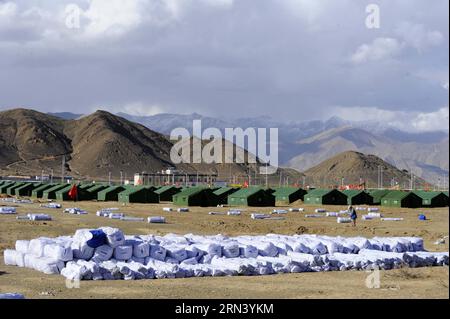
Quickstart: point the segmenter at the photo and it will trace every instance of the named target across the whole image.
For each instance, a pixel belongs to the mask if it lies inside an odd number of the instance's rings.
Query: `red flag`
[[[73,185],[69,192],[68,193],[69,198],[73,200],[76,200],[77,198],[78,193],[78,189],[76,185]]]
[[[249,186],[248,182],[246,180],[243,185],[243,188],[248,188]]]

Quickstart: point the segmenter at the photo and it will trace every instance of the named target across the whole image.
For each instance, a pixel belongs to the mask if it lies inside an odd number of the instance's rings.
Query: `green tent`
[[[314,189],[306,194],[304,197],[304,203],[312,205],[347,205],[347,196],[341,192],[335,189]]]
[[[367,191],[369,195],[371,195],[373,199],[373,205],[379,205],[381,204],[382,198],[391,192],[390,190],[382,189],[375,189],[373,190],[369,190]]]
[[[155,193],[158,194],[159,198],[159,201],[172,201],[173,199],[173,195],[177,194],[183,190],[179,187],[172,185],[168,185],[159,188],[155,190]]]
[[[234,193],[239,190],[239,188],[227,187],[223,187],[213,191],[213,192],[217,197],[218,195],[218,204],[222,205],[226,205],[228,202],[228,196]]]
[[[100,201],[118,201],[118,197],[119,193],[123,192],[126,188],[122,186],[111,186],[97,193],[97,200]]]
[[[154,191],[154,187],[137,186],[139,187],[131,187],[118,194],[118,201],[124,203],[159,203],[159,197]]]
[[[99,192],[109,187],[107,186],[109,185],[100,184],[98,184],[86,189],[82,189],[82,190],[78,195],[78,200],[90,200],[97,199],[98,195]]]
[[[58,184],[46,190],[43,193],[42,199],[48,200],[49,199],[56,199],[56,192],[62,189],[67,187],[67,184]]]
[[[63,188],[57,191],[56,190],[55,197],[56,195],[56,200],[61,201],[63,201],[70,200],[69,195],[68,195],[73,186],[74,185],[65,185],[67,186]]]
[[[412,192],[400,191],[392,191],[382,198],[381,206],[393,207],[412,208],[417,208],[422,206],[422,199],[418,196]]]
[[[422,200],[422,206],[427,207],[444,207],[448,205],[448,198],[443,192],[431,191],[414,191],[413,193],[420,197]]]
[[[218,196],[214,194],[214,190],[209,188],[203,187],[190,187],[192,188],[187,188],[178,193],[173,196],[173,204],[181,206],[199,206],[203,207],[216,206],[218,205]]]
[[[345,190],[341,192],[347,196],[347,204],[350,205],[373,205],[373,197],[369,194],[366,192],[362,190]]]
[[[6,194],[12,196],[16,195],[15,194],[15,189],[16,189],[24,185],[26,185],[26,183],[24,182],[19,182],[15,183],[9,186],[6,190]]]
[[[34,189],[33,190],[31,194],[32,197],[37,198],[42,198],[43,194],[44,191],[53,187],[58,184],[44,184]]]
[[[228,205],[233,206],[243,206],[266,207],[271,207],[275,206],[275,196],[271,192],[260,187],[250,187],[248,188],[244,188],[239,190],[228,196]]]
[[[298,200],[304,200],[304,196],[307,192],[301,188],[289,187],[279,187],[281,188],[276,188],[274,192],[272,193],[275,197],[276,201],[277,204],[288,205]]]
[[[44,184],[41,183],[30,183],[23,185],[16,189],[15,191],[15,195],[18,196],[22,196],[31,197],[33,189],[34,190]]]
[[[6,182],[2,185],[0,185],[0,193],[2,194],[6,194],[8,187],[9,187],[15,184],[16,183],[9,181],[11,182]]]

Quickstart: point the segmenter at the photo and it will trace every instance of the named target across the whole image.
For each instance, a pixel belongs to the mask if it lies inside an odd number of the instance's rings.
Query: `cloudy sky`
[[[266,115],[283,120],[325,119],[336,115],[350,120],[383,119],[387,121],[400,121],[403,127],[419,131],[448,128],[448,103],[449,71],[448,0],[173,0],[23,0],[11,1],[0,0],[0,110],[20,106],[46,111],[87,113],[100,108],[116,112],[122,111],[137,115],[149,115],[162,112],[179,113],[199,113],[212,116],[231,117]],[[378,4],[380,11],[380,28],[366,28],[366,6],[370,4]]]

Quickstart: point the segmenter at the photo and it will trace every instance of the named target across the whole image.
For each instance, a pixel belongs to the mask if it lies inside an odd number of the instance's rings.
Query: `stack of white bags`
[[[125,236],[119,229],[107,227],[93,230],[80,229],[71,237],[46,238],[42,237],[30,241],[17,240],[15,250],[6,250],[4,254],[5,264],[36,269],[46,274],[60,274],[71,280],[98,280],[174,278],[213,276],[264,275],[279,273],[288,273],[374,269],[392,269],[406,266],[413,267],[420,267],[448,265],[448,253],[425,252],[422,238],[408,237],[377,237],[370,239],[359,237],[350,238],[308,235],[297,235],[291,236],[270,234],[263,236],[247,236],[229,237],[221,235],[211,236],[199,236],[191,234],[183,236],[171,234],[164,236],[145,235],[137,236]]]

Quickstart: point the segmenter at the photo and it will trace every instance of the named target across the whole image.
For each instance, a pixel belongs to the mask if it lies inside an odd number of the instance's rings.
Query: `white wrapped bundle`
[[[74,258],[79,259],[88,260],[92,258],[94,254],[94,248],[88,246],[86,242],[87,241],[73,241],[71,245],[72,250]]]
[[[28,214],[29,219],[33,221],[51,221],[52,219],[53,218],[49,215],[45,214]]]
[[[325,215],[315,214],[305,214],[305,216],[303,217],[308,218],[320,218],[325,217]]]
[[[256,274],[255,267],[253,267],[249,261],[245,259],[237,258],[214,257],[211,261],[211,265],[219,269],[223,272],[228,276],[232,276],[243,275],[247,276]]]
[[[337,219],[337,223],[350,223],[352,222],[351,218],[342,217],[338,217]]]
[[[1,294],[0,295],[0,299],[8,300],[9,298],[10,300],[17,299],[25,299],[24,295],[23,294],[15,293],[3,293]]]
[[[58,244],[49,244],[44,247],[44,256],[52,260],[57,261],[62,261],[66,262],[72,260],[73,258],[73,253],[71,248],[70,245],[66,245],[66,246]]]
[[[115,259],[123,261],[124,260],[128,260],[132,257],[133,253],[133,248],[132,246],[128,246],[122,245],[114,248],[114,252],[113,255]]]
[[[15,248],[17,251],[25,254],[28,253],[30,241],[26,240],[17,240],[15,244]]]
[[[402,221],[405,219],[401,218],[381,218],[382,221]]]
[[[370,212],[369,211],[368,216],[370,216],[374,218],[382,218],[383,216],[381,213],[377,212]]]
[[[64,213],[66,213],[78,215],[84,215],[88,213],[86,211],[79,208],[66,208],[64,211]]]
[[[156,217],[148,217],[148,223],[166,223],[166,221],[164,217],[158,216]]]
[[[237,210],[231,210],[227,212],[227,215],[232,216],[239,216],[241,215],[241,211]]]
[[[104,245],[97,247],[94,252],[94,254],[92,258],[93,260],[101,262],[102,261],[106,261],[110,259],[113,255],[114,250],[111,246],[107,245]]]
[[[356,207],[355,210],[358,211],[365,211],[368,210],[364,207]]]
[[[14,207],[0,207],[0,214],[16,214],[16,208]]]
[[[5,265],[16,266],[17,266],[16,256],[17,252],[16,250],[12,250],[8,249],[4,251],[4,261]]]
[[[28,268],[34,269],[34,262],[37,257],[33,255],[29,254],[25,254],[24,257],[24,265],[27,269]]]
[[[60,209],[62,207],[61,204],[55,203],[50,203],[48,204],[42,204],[39,206],[43,208],[56,209]]]
[[[42,272],[46,274],[59,274],[64,267],[64,262],[60,261],[56,261],[49,258],[44,257],[34,258],[34,269],[38,271]]]
[[[31,254],[37,257],[43,257],[44,255],[44,249],[46,245],[53,244],[54,242],[55,241],[49,238],[41,237],[42,238],[33,239],[30,241],[28,251]]]
[[[314,236],[305,235],[301,237],[300,238],[300,242],[301,242],[307,247],[308,247],[310,253],[314,255],[322,255],[328,253],[327,247],[318,239]]]
[[[133,256],[139,258],[145,258],[149,256],[150,256],[150,245],[146,242],[138,242],[133,245]]]
[[[251,213],[251,218],[254,219],[266,219],[271,217],[271,216],[267,214],[263,214],[253,213],[252,215]]]
[[[185,248],[188,258],[188,259],[193,258],[197,259],[197,260],[203,256],[206,253],[202,251],[195,246],[193,245],[188,245],[190,246],[186,246]]]
[[[349,213],[349,211],[347,210],[341,210],[340,209],[339,214],[344,215],[348,215]]]
[[[274,214],[287,214],[288,212],[287,210],[281,209],[275,209],[271,212]]]
[[[193,246],[197,248],[201,251],[208,255],[212,256],[216,256],[221,257],[222,255],[222,246],[218,244],[214,243],[206,243],[204,244],[194,244]]]
[[[303,212],[306,210],[303,208],[290,208],[289,211],[292,212]]]
[[[169,207],[165,207],[164,206],[163,211],[168,212],[172,212],[173,210],[173,209]]]
[[[315,209],[315,213],[326,213],[327,211],[328,210],[321,208],[317,208],[319,209]]]
[[[138,222],[143,222],[144,220],[144,218],[136,217],[132,217],[124,216],[119,219],[123,221]]]
[[[234,258],[239,257],[240,253],[240,251],[239,246],[237,242],[228,242],[230,243],[225,243],[222,248],[222,253],[224,257],[229,258]]]
[[[310,271],[311,267],[315,267],[323,265],[323,263],[322,259],[320,255],[315,255],[302,253],[291,251],[289,251],[287,255],[293,261],[297,264],[303,266],[305,272],[306,271]]]
[[[371,212],[378,212],[381,210],[378,208],[374,207],[370,207],[366,210],[370,213]]]
[[[372,220],[376,219],[376,217],[368,215],[363,215],[362,218],[362,220],[369,221],[367,220]]]
[[[260,243],[255,243],[254,246],[258,248],[258,253],[261,257],[262,256],[274,257],[278,255],[278,251],[277,247],[273,244],[269,242],[258,242]]]
[[[77,264],[81,266],[86,268],[86,272],[83,275],[83,280],[102,280],[103,278],[102,274],[100,272],[100,265],[93,261],[77,260]]]
[[[189,212],[189,208],[179,208],[178,207],[177,212]]]
[[[13,199],[12,202],[18,204],[32,204],[33,202],[32,200],[24,199]]]
[[[164,247],[157,245],[150,245],[150,257],[153,259],[161,261],[164,261],[167,255],[167,251]]]
[[[292,268],[296,265],[292,262],[292,259],[286,256],[273,257],[263,256],[258,256],[256,259],[259,261],[264,261],[270,263],[273,269],[276,273],[290,273]]]
[[[61,275],[70,280],[82,280],[84,276],[87,272],[87,267],[80,265],[73,261],[71,262],[66,263],[65,267],[61,270]]]
[[[339,217],[339,213],[337,212],[327,212],[326,215],[328,217]]]
[[[122,219],[125,215],[122,213],[109,213],[108,218],[113,219]]]
[[[125,242],[125,238],[123,232],[116,228],[108,227],[102,227],[101,230],[106,234],[107,238],[108,245],[114,248],[118,246],[123,245]]]
[[[178,263],[188,258],[187,252],[183,246],[177,246],[173,245],[175,246],[168,246],[164,247],[167,251],[167,257],[175,259]]]

